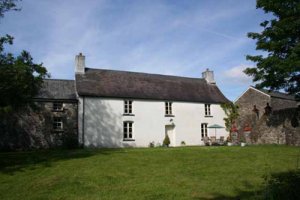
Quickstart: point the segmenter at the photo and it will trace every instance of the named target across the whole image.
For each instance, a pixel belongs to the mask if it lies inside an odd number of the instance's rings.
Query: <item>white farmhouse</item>
[[[161,145],[167,133],[171,142],[170,146],[180,146],[183,142],[187,145],[204,145],[203,139],[206,137],[216,136],[217,139],[221,137],[226,139],[228,135],[225,128],[216,130],[207,127],[216,123],[224,127],[224,120],[225,114],[219,104],[230,101],[221,93],[214,80],[213,72],[208,70],[202,73],[202,78],[193,78],[121,71],[85,68],[85,56],[79,53],[76,57],[75,71],[76,75],[75,80],[76,90],[78,97],[78,127],[79,143],[87,147],[147,147],[152,142]]]

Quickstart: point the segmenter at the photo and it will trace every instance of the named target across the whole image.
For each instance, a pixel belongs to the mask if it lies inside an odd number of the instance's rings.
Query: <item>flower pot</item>
[[[241,143],[241,147],[245,147],[246,145],[246,143],[242,142]]]
[[[233,144],[230,142],[227,143],[228,146],[232,146]]]

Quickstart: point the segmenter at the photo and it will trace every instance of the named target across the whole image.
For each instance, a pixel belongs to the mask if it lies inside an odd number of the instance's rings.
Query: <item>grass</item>
[[[249,199],[260,199],[265,192],[266,182],[264,178],[276,173],[283,173],[296,168],[299,154],[299,147],[275,146],[251,146],[247,147],[196,147],[136,149],[68,150],[25,152],[0,153],[0,199],[131,199]]]

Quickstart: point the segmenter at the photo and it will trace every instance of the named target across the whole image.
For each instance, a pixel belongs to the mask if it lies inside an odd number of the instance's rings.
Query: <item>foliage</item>
[[[43,82],[44,78],[48,77],[46,68],[41,65],[43,64],[35,64],[29,52],[23,50],[20,55],[15,57],[12,53],[8,53],[4,51],[4,45],[6,44],[13,45],[13,37],[9,35],[5,36],[0,38],[0,92],[1,96],[0,101],[0,114],[7,113],[29,104],[32,100],[32,99],[38,92]],[[14,3],[18,0],[0,0],[0,17],[4,17],[4,12],[11,10],[19,10]]]
[[[15,11],[19,11],[20,9],[21,8],[17,8],[17,6],[15,2],[19,1],[17,0],[0,0],[0,18],[3,17],[5,12],[13,10]]]
[[[186,145],[185,141],[181,141],[181,145],[184,146]]]
[[[225,103],[221,104],[222,109],[224,110],[225,114],[228,117],[223,118],[225,122],[225,126],[227,131],[230,131],[232,125],[238,117],[239,116],[238,111],[238,106],[234,104],[231,102],[229,103]]]
[[[153,141],[149,143],[149,147],[151,148],[155,147],[155,142]]]
[[[46,68],[41,65],[43,64],[34,64],[31,56],[28,52],[24,51],[18,56],[14,58],[13,54],[4,52],[4,44],[12,44],[13,40],[11,36],[7,35],[4,37],[0,38],[0,91],[1,95],[0,104],[0,113],[6,113],[13,110],[17,109],[31,102],[33,97],[37,94],[43,82],[43,79],[48,76]]]
[[[163,141],[163,145],[168,147],[170,143],[170,140],[168,134],[165,134],[165,137]]]
[[[300,170],[296,170],[292,171],[289,171],[289,172],[273,174],[267,181],[267,186],[265,195],[265,199],[300,199]]]
[[[257,68],[247,68],[244,72],[248,75],[253,77],[253,81],[258,82],[255,87],[262,88],[268,88],[272,90],[277,90],[284,89],[291,94],[300,94],[300,0],[257,0],[257,8],[263,9],[267,13],[273,14],[273,19],[264,21],[260,25],[265,29],[260,33],[254,33],[252,32],[248,33],[248,37],[257,41],[256,44],[256,50],[267,51],[267,56],[259,55],[252,56],[247,54],[247,59],[257,63]]]

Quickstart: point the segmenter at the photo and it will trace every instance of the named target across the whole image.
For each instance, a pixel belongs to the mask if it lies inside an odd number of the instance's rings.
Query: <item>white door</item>
[[[165,128],[165,134],[166,134],[168,135],[170,140],[170,145],[168,146],[174,146],[172,147],[176,146],[175,138],[175,134],[174,127],[173,125],[166,125]]]

